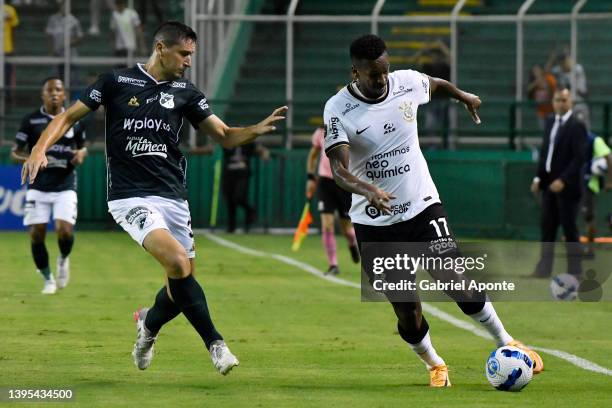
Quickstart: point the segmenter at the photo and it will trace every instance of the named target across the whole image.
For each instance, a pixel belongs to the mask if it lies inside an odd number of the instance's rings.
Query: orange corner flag
[[[310,210],[310,203],[307,201],[304,207],[299,223],[295,232],[292,247],[292,251],[297,251],[300,249],[302,242],[308,234],[308,226],[312,223],[313,219]]]

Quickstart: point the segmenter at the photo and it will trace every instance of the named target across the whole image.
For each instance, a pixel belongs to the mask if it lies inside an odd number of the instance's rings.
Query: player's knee
[[[422,310],[418,302],[405,302],[399,305],[402,306],[394,306],[395,311],[399,321],[406,327],[413,327],[418,326],[422,318]]]
[[[323,220],[322,224],[321,224],[323,232],[324,231],[333,233],[334,231],[334,224],[332,220],[331,222],[328,220]]]
[[[30,234],[31,242],[35,244],[37,244],[44,243],[45,237],[45,230],[41,228],[35,226],[30,228]]]
[[[58,239],[61,240],[68,240],[72,238],[73,232],[71,227],[69,226],[60,226],[57,230]]]
[[[182,251],[168,256],[165,263],[165,267],[169,277],[175,279],[180,279],[185,278],[190,275],[191,271],[191,266],[188,258],[186,252]]]

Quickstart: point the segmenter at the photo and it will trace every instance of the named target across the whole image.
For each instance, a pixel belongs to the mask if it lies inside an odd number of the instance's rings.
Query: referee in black
[[[550,117],[547,122],[536,175],[532,183],[531,190],[534,194],[542,192],[541,233],[542,248],[540,260],[532,277],[546,278],[551,275],[553,265],[554,247],[559,225],[561,225],[565,237],[568,261],[568,273],[578,276],[581,275],[581,251],[577,223],[577,219],[582,191],[582,171],[586,161],[588,137],[586,127],[573,113],[571,94],[567,88],[556,91],[553,98],[553,106],[555,115]]]

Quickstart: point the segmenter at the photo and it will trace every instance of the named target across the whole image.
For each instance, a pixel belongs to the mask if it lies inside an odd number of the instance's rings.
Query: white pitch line
[[[328,276],[313,266],[283,255],[254,250],[205,232],[203,235],[207,238],[219,244],[243,253],[260,257],[269,257],[289,265],[294,266],[304,271],[322,279],[341,285],[360,289],[361,285],[333,276]],[[582,369],[605,375],[612,376],[612,370],[580,357],[560,350],[544,348],[530,345],[535,350],[557,357],[570,363]],[[467,321],[455,317],[428,303],[422,303],[422,308],[428,313],[454,326],[470,332],[479,337],[490,340],[492,337],[489,333]]]

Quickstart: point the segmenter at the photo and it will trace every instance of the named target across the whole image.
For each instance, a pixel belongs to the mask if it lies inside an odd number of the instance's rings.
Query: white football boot
[[[144,370],[150,366],[153,357],[154,344],[158,336],[152,336],[151,334],[144,325],[145,318],[149,309],[147,308],[143,308],[134,312],[134,319],[136,323],[137,331],[137,339],[134,346],[132,354],[135,365],[141,370]]]
[[[210,353],[213,364],[219,373],[223,375],[227,375],[232,369],[234,367],[239,365],[239,362],[235,355],[233,355],[224,341],[219,340],[212,343],[209,351]]]
[[[68,283],[70,276],[70,264],[69,257],[64,258],[60,255],[58,255],[56,264],[57,276],[57,285],[60,289],[66,287]]]
[[[50,275],[50,279],[46,279],[39,269],[37,272],[43,277],[44,281],[44,286],[42,290],[41,289],[41,293],[46,295],[55,294],[57,291],[57,287],[56,282],[52,274]]]

